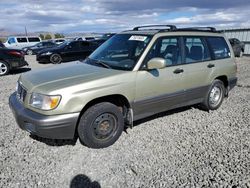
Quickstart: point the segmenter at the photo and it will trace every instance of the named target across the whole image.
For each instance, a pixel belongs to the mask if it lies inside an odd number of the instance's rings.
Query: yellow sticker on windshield
[[[148,36],[146,36],[133,35],[128,39],[130,40],[143,41],[145,41],[147,37]]]

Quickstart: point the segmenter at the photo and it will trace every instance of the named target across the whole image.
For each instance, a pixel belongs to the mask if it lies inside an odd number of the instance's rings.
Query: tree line
[[[49,34],[47,34],[43,35],[45,34],[40,34],[39,37],[43,40],[47,40],[52,39],[52,36]],[[54,33],[54,38],[64,38],[65,36],[63,34],[57,33],[55,35]]]

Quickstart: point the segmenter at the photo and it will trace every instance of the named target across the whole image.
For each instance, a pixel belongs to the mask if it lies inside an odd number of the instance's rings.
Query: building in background
[[[245,46],[244,55],[250,55],[250,28],[245,28],[243,29],[227,29],[223,30],[223,31],[228,38],[236,38],[245,43]]]

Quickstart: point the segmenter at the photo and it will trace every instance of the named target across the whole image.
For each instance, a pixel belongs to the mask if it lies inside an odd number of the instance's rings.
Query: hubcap
[[[58,63],[60,62],[60,57],[58,55],[54,55],[52,58],[53,62]]]
[[[32,55],[32,51],[30,50],[28,50],[27,53],[28,55]]]
[[[0,75],[2,75],[6,73],[7,71],[7,66],[3,63],[0,62]]]
[[[108,113],[104,113],[96,118],[93,123],[93,136],[98,139],[102,140],[106,140],[113,137],[113,136],[116,132],[117,128],[117,120],[113,114]]]
[[[220,102],[222,95],[222,89],[220,87],[216,86],[211,90],[209,97],[209,102],[211,106],[217,106]]]

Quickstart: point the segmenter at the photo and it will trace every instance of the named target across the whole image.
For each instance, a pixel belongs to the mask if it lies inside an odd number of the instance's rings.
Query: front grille
[[[25,100],[25,96],[26,98],[27,93],[26,89],[18,82],[17,87],[17,98],[22,102],[26,101]]]

